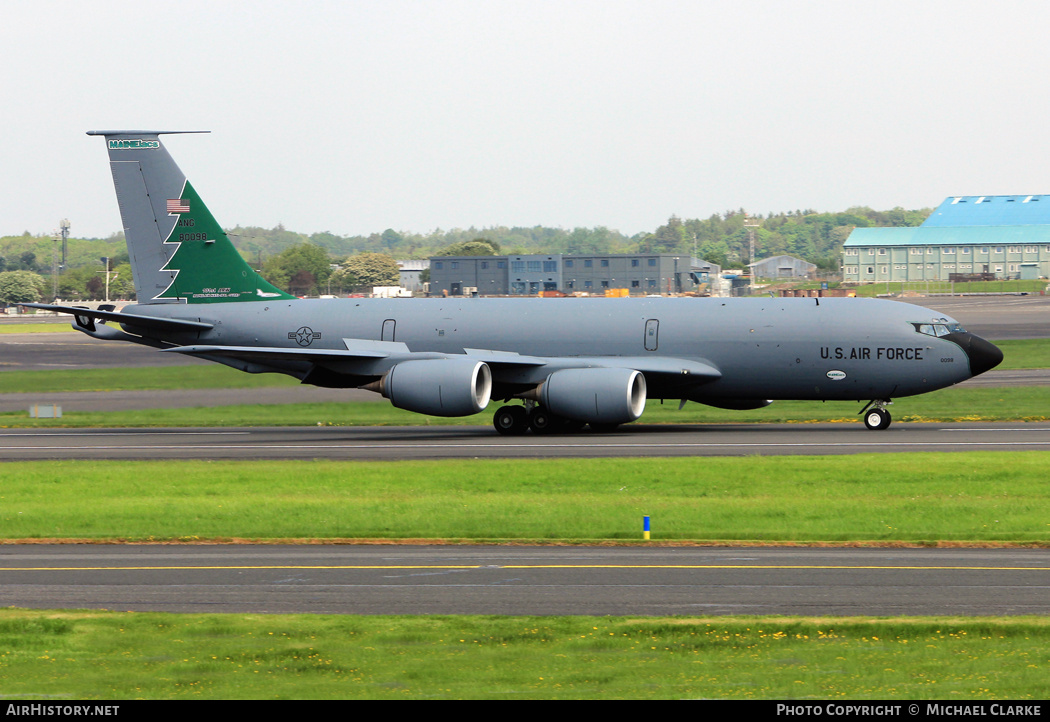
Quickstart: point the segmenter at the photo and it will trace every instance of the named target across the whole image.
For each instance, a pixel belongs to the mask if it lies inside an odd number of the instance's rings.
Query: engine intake
[[[567,369],[554,372],[528,397],[537,400],[552,413],[565,418],[596,424],[619,424],[634,421],[642,415],[646,400],[646,385],[644,375],[637,370],[617,368],[588,368],[584,369]]]
[[[415,412],[445,417],[465,416],[477,413],[485,409],[490,399],[492,387],[491,371],[486,363],[469,359],[425,359],[406,361],[396,364],[378,381],[363,387],[370,390],[377,391],[390,400],[395,407]]]

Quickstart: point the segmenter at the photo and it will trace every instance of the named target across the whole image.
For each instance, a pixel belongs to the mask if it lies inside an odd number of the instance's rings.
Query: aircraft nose
[[[1002,352],[998,347],[986,340],[971,333],[965,333],[966,340],[962,346],[968,357],[972,375],[975,376],[985,372],[995,367],[1001,363],[1004,357]]]

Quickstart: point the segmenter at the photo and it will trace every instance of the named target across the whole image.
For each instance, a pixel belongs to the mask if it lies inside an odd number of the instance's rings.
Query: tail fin
[[[242,258],[162,144],[159,136],[174,131],[89,131],[87,135],[101,135],[106,139],[112,173],[130,257],[138,303],[204,303],[246,301],[293,297],[281,291],[260,277]]]

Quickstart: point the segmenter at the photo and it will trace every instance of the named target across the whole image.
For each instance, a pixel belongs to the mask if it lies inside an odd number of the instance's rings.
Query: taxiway
[[[414,459],[647,457],[782,455],[788,454],[827,455],[928,451],[949,452],[991,450],[1022,451],[1050,449],[1050,422],[1033,423],[896,423],[885,431],[870,432],[860,424],[786,424],[658,425],[632,424],[610,434],[582,433],[550,436],[503,437],[487,427],[287,427],[123,429],[8,429],[0,431],[0,460],[107,459],[275,459],[395,460]]]
[[[1045,615],[1050,613],[1050,550],[635,547],[416,546],[110,546],[13,545],[0,547],[0,605],[36,608],[98,608],[122,611],[282,613],[577,615],[917,615]]]

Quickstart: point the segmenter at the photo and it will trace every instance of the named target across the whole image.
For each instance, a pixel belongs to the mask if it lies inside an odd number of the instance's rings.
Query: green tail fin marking
[[[176,250],[162,270],[176,273],[171,283],[156,299],[185,299],[187,303],[213,303],[289,299],[296,298],[277,288],[259,276],[239,254],[191,185],[187,180],[179,199],[168,199],[167,206],[169,215],[178,215],[178,221],[164,244],[177,244]]]

